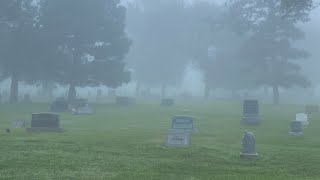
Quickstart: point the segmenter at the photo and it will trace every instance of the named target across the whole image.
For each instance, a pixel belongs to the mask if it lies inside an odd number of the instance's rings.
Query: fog
[[[187,94],[199,99],[222,98],[236,98],[254,97],[271,102],[273,93],[280,94],[284,103],[301,102],[301,98],[308,101],[320,96],[320,78],[318,69],[320,54],[317,45],[320,39],[320,12],[318,8],[310,11],[310,21],[303,21],[304,15],[298,15],[294,18],[281,18],[276,15],[270,18],[261,14],[256,17],[254,10],[272,7],[272,3],[267,7],[258,6],[257,9],[250,9],[250,7],[236,8],[236,4],[221,0],[203,1],[166,1],[124,0],[120,3],[127,9],[123,17],[123,26],[119,28],[121,36],[127,38],[122,47],[113,45],[119,43],[108,38],[102,40],[94,36],[96,49],[79,51],[84,56],[79,59],[87,59],[88,63],[110,58],[119,59],[119,69],[114,74],[106,72],[108,68],[102,69],[100,74],[88,74],[89,79],[74,79],[74,83],[68,83],[67,79],[56,80],[57,76],[54,71],[52,77],[40,78],[42,72],[36,73],[34,78],[27,72],[28,78],[19,78],[19,96],[30,94],[35,97],[41,94],[44,88],[43,81],[50,81],[54,90],[49,99],[61,96],[70,96],[70,91],[74,92],[72,96],[94,96],[99,88],[107,94],[108,89],[116,89],[118,95],[140,96],[142,91],[147,91],[151,95],[159,97],[179,97]],[[47,21],[52,12],[46,12],[44,7],[50,5],[36,0],[36,11],[30,7],[30,12],[34,10],[34,18],[31,23],[38,24],[40,28],[38,33],[49,33],[41,30],[58,25]],[[14,64],[5,61],[2,66],[4,71],[1,86],[1,92],[7,100],[12,96],[12,67],[14,70]],[[74,37],[71,26],[68,30],[70,40],[66,41],[65,45],[58,44],[57,48],[64,48],[65,55],[62,59],[59,54],[56,59],[61,59],[61,65],[73,56],[78,52],[70,53],[70,49],[77,52],[80,48],[79,44],[70,43]],[[265,39],[269,33],[273,33],[270,43],[274,40],[281,39],[278,45],[272,47]],[[273,30],[275,26],[281,27],[282,31],[291,33],[277,35]],[[279,67],[278,77],[273,77],[274,73],[269,73],[268,67],[273,71]],[[72,68],[64,70],[64,75],[70,74]],[[19,58],[5,54],[4,58]],[[269,54],[263,53],[263,49],[270,49]],[[98,49],[99,46],[105,48],[104,52]],[[269,22],[275,23],[274,27],[265,22]],[[50,54],[41,54],[42,59]],[[252,17],[247,19],[240,17],[242,16]],[[95,77],[90,83],[85,82]],[[110,78],[106,78],[101,75],[110,76]],[[89,33],[89,31],[84,31],[80,33]],[[281,19],[279,23],[275,18]],[[280,7],[275,4],[275,9]],[[239,13],[237,18],[234,13]],[[53,36],[59,36],[58,32]],[[274,60],[278,58],[286,60]],[[40,62],[46,65],[46,61]]]

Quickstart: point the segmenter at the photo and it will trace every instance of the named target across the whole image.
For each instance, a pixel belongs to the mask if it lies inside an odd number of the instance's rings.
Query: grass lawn
[[[263,123],[260,127],[245,127],[240,125],[241,113],[241,104],[221,103],[203,105],[193,104],[188,107],[196,118],[195,125],[199,132],[191,136],[191,148],[168,148],[163,146],[167,131],[170,127],[170,118],[180,112],[184,107],[165,108],[158,105],[139,105],[132,107],[119,107],[108,105],[95,105],[96,114],[89,116],[73,116],[66,113],[61,115],[61,126],[67,130],[63,133],[27,133],[23,128],[13,129],[11,134],[5,134],[4,129],[11,126],[11,121],[21,118],[27,120],[30,127],[31,112],[45,111],[49,108],[46,104],[22,105],[0,105],[0,179],[28,179],[32,180],[61,179],[88,179],[92,180],[107,179],[136,179],[193,180],[200,179],[269,180],[320,179],[320,114],[314,114],[310,116],[310,125],[304,128],[304,135],[300,137],[293,137],[289,135],[288,130],[289,122],[295,118],[295,113],[303,112],[304,108],[299,106],[283,106],[273,107],[269,105],[261,105],[261,112]],[[239,159],[242,133],[247,129],[252,131],[256,135],[258,156],[257,160],[247,161]]]

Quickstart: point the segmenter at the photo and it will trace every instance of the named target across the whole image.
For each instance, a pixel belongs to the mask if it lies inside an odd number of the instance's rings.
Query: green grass
[[[91,116],[74,116],[67,114],[61,114],[61,126],[67,130],[63,133],[28,133],[23,129],[13,129],[11,134],[0,133],[0,179],[60,179],[147,179],[156,179],[175,180],[179,179],[194,180],[198,179],[265,180],[320,179],[320,114],[312,114],[309,127],[304,128],[304,135],[300,137],[293,137],[288,134],[289,122],[295,117],[295,113],[301,112],[304,107],[294,106],[284,106],[274,107],[267,105],[261,106],[261,114],[263,118],[263,124],[258,127],[245,127],[240,125],[241,113],[241,104],[220,103],[203,105],[195,104],[187,106],[196,117],[195,126],[200,132],[191,136],[191,148],[168,148],[163,146],[167,130],[170,126],[170,118],[181,111],[184,107],[165,108],[157,105],[139,105],[131,108],[106,105],[95,105],[96,114]],[[0,128],[4,129],[11,126],[11,121],[20,118],[28,120],[30,126],[31,112],[47,111],[47,104],[35,104],[31,105],[4,105],[0,106]],[[246,161],[239,158],[241,137],[245,129],[253,131],[256,137],[259,156],[256,160]]]

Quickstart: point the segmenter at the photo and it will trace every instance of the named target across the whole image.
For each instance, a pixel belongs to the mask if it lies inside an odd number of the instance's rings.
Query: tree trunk
[[[204,95],[204,99],[208,100],[207,99],[209,98],[210,94],[210,87],[207,82],[206,84],[205,82]]]
[[[19,81],[18,76],[16,73],[13,73],[11,78],[11,82],[10,97],[10,103],[17,103],[18,101],[18,85]]]
[[[166,96],[166,85],[164,84],[162,84],[161,90],[162,98],[165,98]]]
[[[74,102],[74,101],[76,98],[76,85],[73,81],[71,84],[70,82],[68,93],[68,100],[70,103]]]
[[[274,85],[273,88],[273,104],[275,105],[279,105],[280,100],[279,97],[279,86],[278,85]]]

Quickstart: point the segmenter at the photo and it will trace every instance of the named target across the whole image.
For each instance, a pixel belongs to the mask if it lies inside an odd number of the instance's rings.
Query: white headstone
[[[296,121],[299,121],[300,122],[304,125],[308,125],[309,123],[307,114],[303,113],[300,113],[296,114]]]

